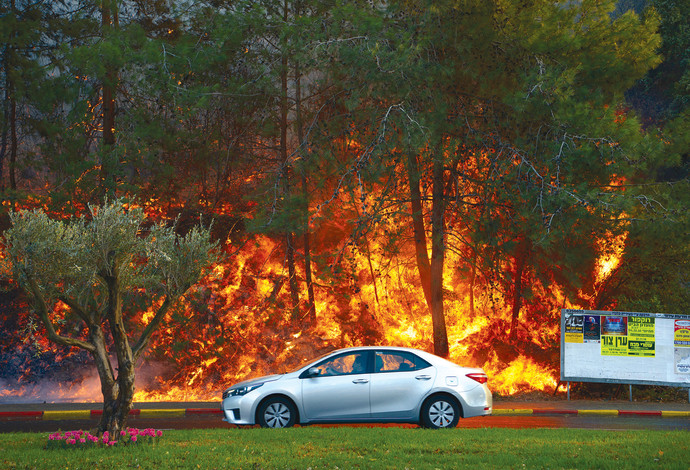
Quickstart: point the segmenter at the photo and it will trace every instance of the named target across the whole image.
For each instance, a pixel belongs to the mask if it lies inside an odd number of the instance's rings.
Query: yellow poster
[[[628,340],[627,336],[611,335],[602,335],[601,340],[601,354],[604,356],[628,356]]]
[[[566,318],[565,322],[565,326],[564,339],[566,343],[583,343],[583,333],[584,317],[581,315],[571,315]]]
[[[655,357],[655,341],[635,341],[629,339],[628,344],[628,356],[647,357]]]
[[[628,317],[628,355],[640,357],[655,357],[655,318],[651,317]]]
[[[583,337],[583,333],[579,332],[566,332],[565,335],[565,342],[568,343],[582,343],[584,342]]]

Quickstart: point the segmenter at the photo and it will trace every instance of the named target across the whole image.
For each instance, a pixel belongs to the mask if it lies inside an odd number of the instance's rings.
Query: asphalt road
[[[690,418],[655,418],[615,417],[597,416],[593,417],[561,416],[538,417],[530,416],[492,416],[490,417],[472,418],[461,420],[458,428],[511,428],[515,429],[538,428],[565,428],[623,430],[647,429],[666,430],[681,430],[690,431]],[[59,430],[92,429],[98,424],[97,420],[73,420],[0,420],[0,433],[19,432],[53,432]],[[133,427],[163,429],[194,429],[217,428],[233,429],[236,427],[223,422],[219,418],[203,417],[193,418],[133,418],[129,420],[128,425]],[[404,427],[417,427],[412,425],[394,425]],[[392,426],[390,425],[366,425],[370,426]]]

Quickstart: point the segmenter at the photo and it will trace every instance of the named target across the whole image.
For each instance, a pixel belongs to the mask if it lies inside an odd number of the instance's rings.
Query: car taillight
[[[481,384],[487,383],[488,379],[487,375],[484,373],[469,373],[471,374],[466,374],[467,377],[476,381],[480,383]]]

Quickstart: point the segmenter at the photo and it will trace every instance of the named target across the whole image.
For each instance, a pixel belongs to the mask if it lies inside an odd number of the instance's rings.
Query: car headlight
[[[247,386],[229,389],[223,393],[223,399],[224,399],[230,396],[240,396],[245,395],[250,392],[264,385],[264,383],[257,383],[259,384],[254,384]]]

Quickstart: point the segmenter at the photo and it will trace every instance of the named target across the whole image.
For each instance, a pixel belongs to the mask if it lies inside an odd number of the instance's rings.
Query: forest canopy
[[[150,388],[163,381],[205,396],[218,384],[292,365],[334,347],[368,344],[410,345],[487,369],[502,393],[533,387],[543,390],[556,388],[560,308],[687,313],[690,307],[688,197],[690,5],[667,0],[607,1],[405,0],[373,1],[347,0],[106,0],[4,1],[0,5],[0,185],[6,230],[12,212],[40,207],[55,220],[84,215],[89,205],[124,196],[139,201],[149,223],[168,222],[184,233],[201,219],[214,220],[211,233],[226,255],[193,293],[169,313],[145,360],[162,368]],[[26,371],[36,349],[43,352],[42,368],[49,377],[57,374],[45,355],[85,359],[45,343],[14,278],[4,275],[2,332],[23,359],[9,366],[10,348],[0,350],[4,381],[41,379]]]

